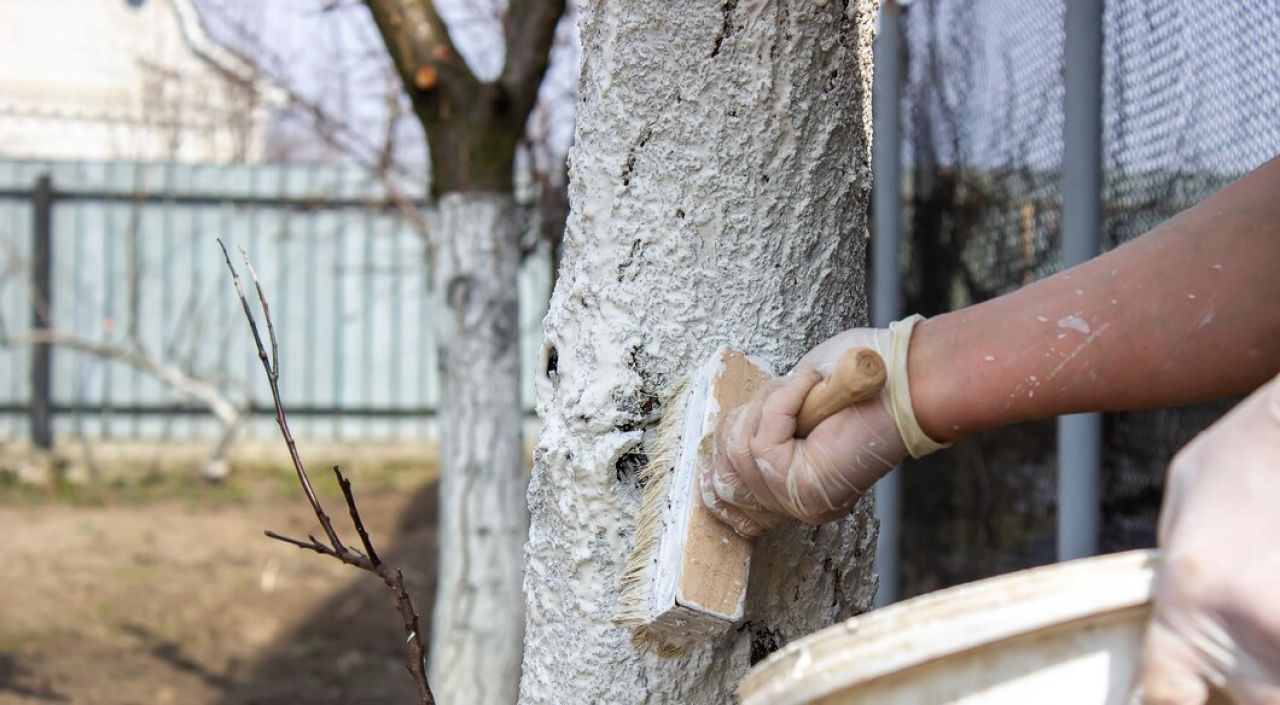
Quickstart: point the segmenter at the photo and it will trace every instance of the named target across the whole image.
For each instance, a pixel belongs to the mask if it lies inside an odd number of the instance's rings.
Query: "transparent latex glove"
[[[782,521],[793,518],[815,525],[844,517],[867,490],[910,452],[917,457],[942,447],[925,437],[915,420],[906,383],[906,351],[917,316],[884,329],[856,328],[837,335],[807,353],[788,375],[766,384],[749,402],[725,415],[717,429],[714,462],[700,478],[702,500],[719,518],[746,537],[756,537]],[[877,397],[842,411],[823,422],[805,439],[795,439],[796,417],[809,390],[834,368],[835,363],[848,349],[868,347],[884,359],[888,373],[885,387]]]
[[[1261,388],[1179,452],[1170,467],[1158,538],[1164,556],[1156,578],[1153,615],[1147,631],[1133,702],[1142,705],[1200,705],[1208,701],[1213,688],[1230,697],[1236,705],[1280,705],[1280,379],[1276,379]]]

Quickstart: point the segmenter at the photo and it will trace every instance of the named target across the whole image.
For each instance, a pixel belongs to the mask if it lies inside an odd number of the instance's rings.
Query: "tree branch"
[[[225,425],[237,424],[242,412],[213,385],[185,373],[177,368],[162,364],[143,352],[103,342],[91,340],[53,329],[34,330],[0,340],[0,344],[29,345],[47,344],[79,351],[106,358],[117,359],[155,377],[181,394],[202,402]]]
[[[510,0],[504,24],[506,55],[499,83],[510,101],[512,117],[519,122],[518,129],[523,129],[524,123],[537,99],[539,89],[550,62],[550,53],[559,21],[565,12],[566,0]]]
[[[110,359],[118,360],[154,377],[183,396],[193,399],[206,406],[222,425],[222,434],[206,461],[203,473],[209,479],[221,479],[226,473],[224,459],[248,410],[238,407],[224,395],[217,385],[184,372],[179,367],[163,364],[139,347],[130,348],[106,342],[93,340],[54,329],[33,330],[13,336],[4,335],[0,326],[0,345],[34,345],[47,344]]]
[[[432,0],[364,0],[383,39],[407,93],[420,113],[433,116],[438,115],[441,101],[437,97],[441,94],[465,99],[473,95],[481,84],[458,53],[445,25],[439,16]]]
[[[332,525],[330,518],[325,514],[302,464],[296,445],[288,425],[279,390],[278,345],[268,306],[256,274],[243,251],[242,255],[253,279],[259,300],[267,325],[273,351],[268,355],[255,318],[242,288],[238,273],[232,265],[225,245],[219,238],[218,242],[221,247],[253,336],[259,358],[267,374],[276,410],[276,420],[286,443],[297,476],[307,498],[321,525],[335,550],[340,550],[344,547]]]
[[[381,561],[374,548],[358,511],[350,481],[342,475],[339,467],[335,465],[333,469],[349,509],[352,521],[372,566],[376,568],[381,565]]]
[[[256,320],[224,243],[219,240],[233,283],[249,324],[259,356],[269,381],[278,425],[289,449],[296,473],[311,506],[329,541],[327,545],[311,535],[304,541],[270,531],[263,532],[268,537],[333,558],[378,576],[393,593],[406,637],[406,666],[416,686],[420,705],[434,705],[435,701],[426,676],[426,651],[419,627],[418,616],[407,591],[401,570],[382,563],[364,526],[350,483],[337,466],[333,468],[342,491],[353,523],[367,554],[349,548],[341,542],[315,494],[291,433],[279,388],[279,368],[278,345],[267,301],[255,271],[242,250],[246,266],[253,281],[271,344],[271,355],[268,354]]]

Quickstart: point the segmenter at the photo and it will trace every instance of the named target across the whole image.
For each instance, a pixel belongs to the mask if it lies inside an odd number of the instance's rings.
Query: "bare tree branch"
[[[49,344],[76,350],[103,357],[118,359],[155,377],[180,393],[206,405],[219,420],[228,425],[236,423],[241,415],[240,410],[213,385],[190,375],[175,367],[162,364],[145,352],[85,338],[53,329],[31,331],[3,339],[2,343],[20,345]]]
[[[289,106],[298,110],[308,121],[315,135],[328,147],[342,154],[367,171],[381,183],[386,198],[405,218],[422,239],[428,251],[428,262],[433,245],[429,225],[416,204],[403,192],[398,177],[414,177],[395,160],[395,121],[399,114],[399,91],[393,88],[388,91],[388,100],[396,105],[384,129],[384,140],[380,146],[367,139],[366,133],[317,101],[298,91],[282,68],[287,63],[250,29],[231,17],[221,14],[218,19],[234,30],[241,40],[251,45],[254,56],[228,48],[243,61],[254,64],[259,75],[270,81],[286,100]]]
[[[442,105],[451,98],[467,98],[476,93],[480,83],[456,49],[447,29],[437,12],[433,0],[366,0],[366,4],[383,38],[405,88],[420,115],[433,119],[438,118]]]
[[[363,522],[357,510],[352,488],[350,481],[342,475],[338,466],[334,465],[333,469],[349,509],[352,522],[365,549],[365,552],[373,566],[377,567],[381,565],[381,561],[364,526]]]
[[[512,118],[518,122],[518,128],[523,129],[524,123],[537,99],[540,86],[550,61],[550,53],[559,21],[565,12],[566,0],[510,0],[504,24],[506,55],[499,82],[509,99]]]
[[[207,407],[223,426],[222,435],[206,462],[205,476],[220,477],[226,473],[219,469],[247,412],[228,399],[216,385],[196,377],[175,366],[163,364],[140,347],[129,348],[101,341],[97,341],[54,329],[39,329],[12,336],[0,337],[0,345],[52,345],[123,362],[157,379],[182,395],[195,400]]]
[[[277,52],[254,30],[211,3],[204,5],[204,10],[217,17],[219,21],[235,33],[238,40],[250,46],[247,50],[226,47],[228,51],[254,66],[257,74],[270,83],[282,95],[288,107],[306,117],[315,133],[326,146],[340,153],[385,181],[389,187],[394,184],[390,176],[413,178],[419,176],[395,163],[380,166],[380,159],[385,149],[366,137],[367,131],[325,107],[321,101],[308,96],[296,88],[288,73],[289,61]],[[376,50],[386,52],[380,43]],[[351,0],[363,4],[365,0]]]
[[[250,413],[251,399],[238,404],[225,391],[228,386],[243,388],[238,382],[212,373],[197,373],[193,359],[198,342],[195,338],[199,308],[198,292],[193,289],[184,306],[177,331],[159,354],[153,353],[143,339],[139,326],[144,274],[139,239],[141,204],[148,193],[139,174],[135,173],[134,201],[124,235],[126,247],[126,310],[123,340],[115,342],[87,337],[55,328],[46,304],[35,290],[29,293],[50,328],[33,329],[10,335],[3,313],[0,311],[0,346],[56,346],[108,360],[118,361],[154,378],[181,396],[195,401],[207,408],[221,426],[221,434],[205,461],[201,472],[207,479],[220,480],[227,475],[227,455],[244,420]],[[13,238],[0,238],[0,245],[5,251],[4,265],[0,269],[0,290],[30,265],[18,250]],[[73,409],[76,433],[84,448],[85,457],[95,476],[87,437],[81,431],[79,406]],[[185,325],[190,333],[191,351],[183,357],[178,349]]]
[[[278,345],[267,302],[264,296],[256,273],[249,264],[249,270],[254,282],[259,300],[268,328],[272,349],[270,357],[266,350],[255,318],[242,288],[238,273],[232,265],[225,245],[219,238],[218,242],[224,254],[224,258],[231,273],[235,289],[239,297],[257,347],[258,356],[267,374],[275,405],[277,423],[284,437],[297,476],[307,498],[335,550],[341,550],[345,548],[333,528],[332,523],[320,504],[301,461],[295,441],[288,426],[279,390]],[[242,251],[242,256],[248,265],[247,255]]]
[[[336,465],[333,469],[344,496],[354,526],[367,553],[349,548],[342,543],[315,494],[291,433],[279,388],[278,346],[268,304],[255,271],[242,250],[242,256],[253,280],[271,343],[271,355],[267,353],[258,325],[225,244],[218,240],[251,330],[260,360],[267,374],[276,412],[276,420],[288,447],[296,473],[315,514],[329,541],[328,545],[309,535],[305,541],[269,531],[264,532],[268,537],[333,558],[377,576],[392,590],[406,636],[406,666],[416,686],[420,705],[434,705],[435,701],[427,679],[425,659],[426,651],[419,627],[419,619],[406,588],[401,570],[389,566],[381,561],[364,526],[350,483]]]

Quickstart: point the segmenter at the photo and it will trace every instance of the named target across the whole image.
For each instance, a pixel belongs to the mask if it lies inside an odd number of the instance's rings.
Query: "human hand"
[[[873,483],[899,463],[911,450],[918,456],[942,447],[927,438],[915,423],[906,382],[906,353],[915,317],[886,329],[858,328],[841,333],[813,349],[801,359],[791,373],[764,386],[748,403],[725,415],[716,432],[716,449],[712,466],[700,477],[702,499],[711,511],[745,537],[755,537],[790,517],[815,525],[844,516]],[[817,426],[805,439],[796,438],[796,417],[809,391],[831,370],[846,350],[867,347],[881,356],[889,373],[884,387],[876,397],[839,412]]]
[[[1280,705],[1280,539],[1280,378],[1266,384],[1185,447],[1171,463],[1159,529],[1159,543],[1164,555],[1156,579],[1153,613],[1146,636],[1133,702],[1143,705],[1203,705],[1214,689],[1230,697],[1236,705]]]

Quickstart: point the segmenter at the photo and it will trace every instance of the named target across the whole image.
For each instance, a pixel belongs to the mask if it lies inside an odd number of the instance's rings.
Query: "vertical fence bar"
[[[186,214],[187,228],[185,243],[188,257],[190,285],[189,294],[192,304],[199,309],[191,312],[198,322],[202,330],[211,323],[206,314],[206,301],[203,296],[203,274],[209,260],[200,256],[203,254],[199,245],[204,239],[203,225],[205,207],[189,207]],[[188,330],[190,351],[181,353],[190,355],[195,365],[203,365],[201,359],[206,347],[196,341],[205,337],[207,333]],[[198,439],[209,427],[207,418],[192,417],[188,425],[188,437],[193,440]],[[188,187],[194,191],[207,188],[203,179],[197,180],[194,173],[188,180]]]
[[[388,236],[388,244],[390,248],[390,256],[387,261],[389,275],[386,279],[392,296],[389,324],[391,358],[389,368],[389,396],[388,405],[393,408],[402,408],[402,376],[401,333],[403,328],[402,309],[403,262],[400,251],[400,241],[402,237],[404,222],[401,216],[397,213],[391,219],[391,231]],[[398,414],[387,419],[390,438],[399,440],[401,434],[402,416]]]
[[[342,440],[344,431],[344,415],[342,411],[345,398],[344,392],[346,343],[347,338],[344,334],[345,308],[346,304],[344,294],[345,278],[348,274],[346,266],[346,233],[351,220],[346,213],[340,213],[338,225],[335,234],[334,257],[331,280],[333,319],[331,346],[333,350],[332,383],[333,387],[333,405],[336,411],[334,418],[333,440]]]
[[[376,234],[377,221],[372,211],[366,208],[363,218],[362,239],[362,261],[358,268],[360,274],[361,294],[361,307],[360,324],[361,336],[360,405],[366,407],[376,406],[377,396],[373,382],[374,364],[374,343],[376,332],[374,324],[373,251],[374,238]],[[365,438],[369,438],[374,435],[378,420],[366,416],[362,421],[361,428]]]
[[[317,251],[320,246],[320,239],[318,235],[318,223],[322,209],[311,207],[303,212],[304,231],[299,233],[299,241],[303,243],[305,250],[305,270],[301,273],[305,292],[304,303],[304,346],[305,404],[316,405],[318,396],[317,390],[319,373],[317,366],[318,349],[320,344],[317,335]],[[323,190],[318,184],[317,170],[312,170],[308,173],[305,198],[318,198]],[[323,437],[322,419],[313,419],[309,425],[309,432],[317,438]]]
[[[76,335],[87,335],[89,304],[93,297],[87,294],[90,288],[85,270],[86,254],[86,207],[81,202],[74,205],[71,266],[71,274],[67,279],[73,304],[69,322]],[[74,368],[64,366],[64,373],[69,373],[74,369],[69,390],[72,404],[71,432],[76,439],[83,439],[87,434],[83,411],[89,391],[89,381],[95,361],[81,355],[74,357]],[[87,182],[85,163],[79,163],[76,168],[75,187],[84,188]]]
[[[115,250],[117,234],[116,227],[116,208],[109,204],[102,204],[103,219],[101,272],[103,279],[103,320],[99,322],[99,327],[106,326],[104,332],[113,334],[120,321],[116,311],[116,301]],[[107,363],[102,365],[101,407],[99,417],[99,432],[102,439],[113,438],[114,427],[113,408],[115,400],[113,381],[113,364]],[[115,162],[107,162],[104,172],[104,184],[109,188],[115,188],[117,184],[115,177]]]
[[[1071,0],[1065,8],[1065,61],[1062,267],[1067,268],[1096,256],[1100,249],[1102,170],[1102,75],[1103,0]],[[1058,559],[1064,560],[1092,555],[1097,552],[1100,514],[1101,418],[1100,414],[1078,414],[1061,417],[1058,422]]]
[[[134,198],[126,214],[124,235],[126,240],[127,260],[124,282],[126,291],[123,317],[130,337],[144,338],[142,314],[144,267],[143,249],[145,245],[142,240],[147,224],[145,220],[147,212],[145,196],[149,189],[147,173],[142,163],[134,162],[132,166],[132,182],[130,187]],[[142,380],[142,374],[135,366],[128,366],[129,392],[128,398],[131,404],[138,405],[144,403]],[[141,438],[143,414],[133,413],[129,415],[129,433],[132,438]]]
[[[873,111],[873,195],[872,292],[871,301],[873,326],[885,327],[900,315],[899,250],[902,199],[900,87],[900,9],[894,0],[886,0],[879,15],[880,29],[874,46]],[[901,470],[900,466],[878,482],[875,488],[875,505],[880,524],[875,561],[880,581],[874,602],[877,607],[894,602],[899,595],[900,520],[902,496]]]
[[[53,189],[50,175],[44,174],[36,180],[32,195],[33,218],[32,225],[32,329],[37,332],[50,329],[52,314],[52,221]],[[52,345],[38,342],[32,349],[30,373],[30,421],[32,442],[36,447],[47,450],[53,446],[51,383]]]

